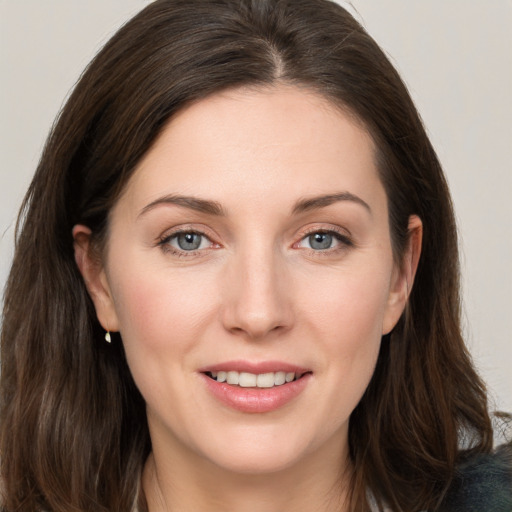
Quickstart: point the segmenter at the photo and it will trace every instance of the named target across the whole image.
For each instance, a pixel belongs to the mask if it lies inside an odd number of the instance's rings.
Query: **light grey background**
[[[387,0],[354,0],[348,7],[388,53],[407,83],[425,122],[449,179],[459,222],[464,280],[465,332],[477,365],[488,382],[498,408],[512,410],[512,135],[512,0],[433,0],[425,1]],[[46,136],[56,114],[88,61],[122,22],[150,2],[143,0],[0,0],[0,287],[5,283],[12,254],[14,224],[17,210],[34,171]]]

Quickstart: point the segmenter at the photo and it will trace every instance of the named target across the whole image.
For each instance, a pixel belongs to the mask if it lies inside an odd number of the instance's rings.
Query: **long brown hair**
[[[376,370],[365,395],[351,416],[349,433],[350,453],[354,469],[351,510],[368,510],[366,494],[369,489],[381,506],[384,502],[396,512],[408,512],[437,507],[453,476],[456,462],[469,453],[490,451],[492,438],[484,385],[476,374],[460,333],[459,277],[456,230],[448,188],[439,163],[404,84],[377,44],[342,7],[325,0],[156,0],[118,31],[87,68],[53,128],[21,210],[14,261],[5,293],[1,347],[1,411],[0,444],[4,510],[129,511],[134,503],[142,466],[151,449],[144,402],[131,377],[120,340],[108,346],[74,259],[71,229],[77,222],[89,226],[98,245],[108,237],[108,214],[133,171],[169,119],[187,104],[226,88],[288,83],[311,89],[355,115],[367,128],[376,143],[378,168],[387,193],[394,255],[398,262],[408,241],[408,217],[417,213],[425,227],[422,253],[409,304],[394,331],[383,339]]]

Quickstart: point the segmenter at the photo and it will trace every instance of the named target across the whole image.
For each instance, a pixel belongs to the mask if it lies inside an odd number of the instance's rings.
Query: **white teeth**
[[[286,373],[281,371],[282,372],[277,372],[275,373],[274,384],[277,385],[281,385],[285,383],[286,381]]]
[[[235,371],[228,371],[227,374],[227,378],[226,380],[228,384],[237,385],[239,384],[239,373]]]
[[[255,387],[257,382],[257,376],[253,374],[244,372],[239,373],[239,383],[238,381],[239,386],[244,387]]]
[[[218,382],[226,382],[231,385],[237,385],[241,387],[247,387],[270,388],[294,381],[297,374],[293,372],[283,372],[285,371],[272,372],[261,374],[254,374],[246,372],[228,371],[229,372],[220,371],[216,372],[211,372],[210,376]]]
[[[257,387],[264,388],[270,388],[274,386],[275,382],[275,374],[273,373],[268,373],[264,374],[259,374],[257,377]]]

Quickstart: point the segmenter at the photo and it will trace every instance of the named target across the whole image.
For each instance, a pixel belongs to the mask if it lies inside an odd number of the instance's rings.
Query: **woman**
[[[492,456],[492,431],[483,383],[475,373],[460,334],[457,243],[450,198],[442,170],[404,85],[378,46],[342,8],[326,0],[156,0],[119,31],[91,63],[59,117],[25,201],[14,262],[6,291],[2,337],[2,419],[0,443],[5,510],[76,510],[338,510],[468,510],[480,500],[495,510],[508,510],[506,451]],[[478,468],[491,466],[496,476],[488,480]]]

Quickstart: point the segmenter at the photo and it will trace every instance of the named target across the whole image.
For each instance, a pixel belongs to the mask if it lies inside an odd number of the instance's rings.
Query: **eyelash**
[[[350,236],[340,230],[333,228],[329,229],[321,228],[311,228],[302,234],[300,240],[292,245],[293,247],[300,248],[297,246],[311,236],[317,234],[331,235],[340,244],[337,246],[325,249],[316,250],[312,248],[302,248],[305,250],[317,256],[328,256],[348,249],[354,247],[354,243]]]
[[[177,238],[180,235],[186,234],[197,235],[201,237],[205,238],[209,241],[211,246],[219,245],[212,242],[209,236],[203,232],[199,231],[195,229],[181,229],[165,235],[158,240],[158,245],[162,249],[164,253],[169,253],[175,256],[180,257],[185,257],[198,256],[203,255],[204,249],[199,249],[187,251],[173,247],[170,243],[173,239]]]
[[[299,241],[294,243],[292,247],[298,249],[300,244],[309,237],[316,234],[320,234],[331,235],[339,244],[339,246],[325,249],[316,250],[312,248],[301,248],[315,255],[329,255],[353,247],[354,243],[348,235],[335,229],[317,229],[311,229],[303,233]],[[178,257],[191,257],[204,255],[204,248],[187,251],[182,249],[178,249],[169,244],[180,235],[186,234],[197,235],[206,238],[210,243],[210,247],[215,246],[220,247],[220,244],[215,244],[207,234],[201,231],[194,229],[180,229],[164,236],[159,239],[157,244],[165,253],[169,253]]]

